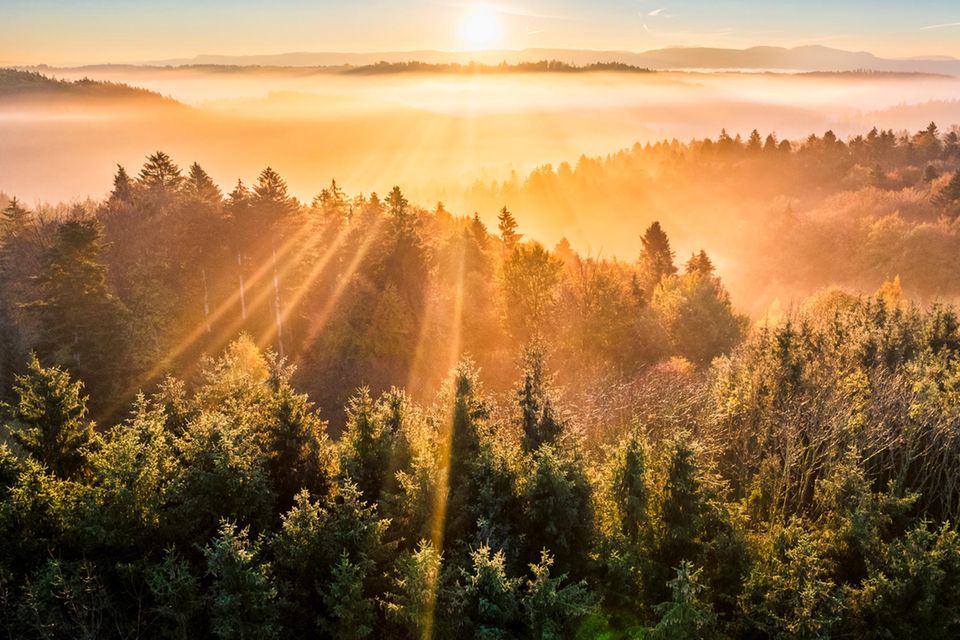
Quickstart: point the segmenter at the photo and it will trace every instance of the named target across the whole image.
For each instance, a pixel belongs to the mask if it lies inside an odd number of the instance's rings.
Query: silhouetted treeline
[[[155,101],[168,104],[179,104],[174,100],[149,90],[120,83],[94,80],[85,78],[74,81],[52,78],[37,72],[4,68],[0,68],[0,98],[42,98],[49,99],[52,95],[104,100],[122,98]]]
[[[460,354],[471,353],[497,391],[508,388],[520,347],[538,340],[549,344],[556,362],[571,365],[563,381],[577,388],[600,375],[625,376],[673,354],[701,365],[738,343],[747,323],[736,313],[706,253],[680,270],[666,234],[655,223],[637,243],[637,260],[628,262],[581,257],[564,242],[552,251],[522,237],[517,220],[506,208],[499,213],[499,229],[490,231],[477,216],[456,218],[439,205],[431,213],[409,204],[398,187],[386,196],[347,196],[334,181],[307,206],[290,196],[283,178],[268,167],[250,188],[239,182],[226,196],[197,163],[184,172],[166,154],[152,155],[136,177],[119,168],[109,201],[51,216],[29,211],[15,199],[4,209],[0,242],[0,282],[5,381],[33,350],[47,363],[65,367],[87,384],[98,416],[111,416],[140,390],[152,388],[167,372],[188,373],[203,353],[216,353],[242,332],[298,365],[297,382],[324,406],[341,407],[360,383],[378,392],[399,384],[418,397],[432,393]]]
[[[355,75],[370,75],[420,72],[425,73],[489,74],[500,73],[579,73],[600,72],[655,73],[650,69],[617,62],[600,62],[584,65],[576,65],[556,60],[542,60],[537,62],[524,62],[511,64],[505,62],[495,65],[472,62],[463,64],[457,63],[428,63],[415,61],[403,62],[390,62],[382,61],[375,64],[344,68],[344,73]]]
[[[642,145],[602,158],[581,157],[575,165],[544,166],[525,176],[516,175],[504,182],[478,182],[460,198],[450,198],[453,205],[483,211],[505,205],[524,214],[531,232],[540,237],[563,232],[619,253],[625,249],[618,239],[650,220],[658,220],[671,230],[671,237],[682,247],[707,245],[712,257],[725,266],[724,277],[735,299],[760,315],[772,301],[806,296],[822,287],[838,284],[860,290],[871,290],[899,275],[907,292],[924,300],[960,296],[958,261],[953,258],[960,249],[960,201],[956,185],[960,159],[960,140],[956,126],[945,132],[932,125],[916,133],[875,129],[844,141],[831,132],[791,141],[753,131],[744,138],[724,132],[717,138],[682,143],[675,140]]]

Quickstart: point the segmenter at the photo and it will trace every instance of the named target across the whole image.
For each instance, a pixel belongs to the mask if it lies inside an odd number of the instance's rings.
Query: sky
[[[960,57],[960,0],[807,0],[803,2],[732,0],[497,0],[487,3],[434,0],[169,0],[0,0],[0,23],[4,24],[0,47],[0,64],[76,64],[149,61],[206,54],[261,54],[300,51],[372,51],[506,49],[537,47],[640,51],[669,46],[701,46],[743,48],[756,45],[795,46],[813,44],[870,52],[889,57],[944,55]]]

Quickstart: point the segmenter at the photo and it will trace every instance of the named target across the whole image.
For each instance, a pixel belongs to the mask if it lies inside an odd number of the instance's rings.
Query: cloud
[[[660,8],[650,11],[647,15],[651,17],[656,17],[661,15],[668,9],[664,8]]]
[[[556,14],[544,13],[530,9],[522,5],[493,2],[454,2],[445,4],[448,6],[457,7],[468,7],[466,8],[481,6],[489,10],[500,14],[519,17],[564,20],[569,18],[567,16]]]
[[[960,22],[954,22],[950,23],[937,24],[921,27],[920,30],[930,30],[947,28],[960,27]]]
[[[545,29],[530,29],[528,28],[525,33],[529,36],[537,35],[543,33]]]

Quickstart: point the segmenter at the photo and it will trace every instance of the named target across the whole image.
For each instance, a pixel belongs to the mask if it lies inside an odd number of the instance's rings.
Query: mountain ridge
[[[535,62],[541,60],[554,60],[575,65],[615,62],[658,70],[681,69],[733,69],[799,71],[843,71],[858,70],[929,73],[960,75],[960,59],[943,56],[900,58],[884,58],[866,51],[849,51],[818,45],[792,47],[758,46],[742,49],[699,47],[671,47],[638,52],[615,50],[591,50],[552,48],[531,48],[519,50],[461,51],[422,50],[369,52],[292,52],[272,54],[226,55],[204,54],[189,58],[175,58],[141,63],[146,66],[216,65],[314,67],[320,66],[369,65],[380,62],[395,63],[416,61],[430,64],[477,63],[487,64]]]

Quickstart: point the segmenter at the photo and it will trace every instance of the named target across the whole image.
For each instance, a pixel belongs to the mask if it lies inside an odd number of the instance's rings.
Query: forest
[[[877,130],[843,141],[831,132],[791,143],[770,135],[659,143],[474,189],[478,214],[454,215],[443,203],[417,207],[402,191],[350,195],[333,180],[308,203],[297,200],[280,174],[268,166],[252,181],[221,188],[197,162],[185,167],[159,150],[135,174],[118,165],[109,197],[70,205],[26,205],[13,196],[0,198],[0,624],[8,638],[803,638],[954,638],[960,631],[960,321],[953,306],[960,204],[960,140],[934,125],[912,135]],[[731,250],[770,274],[755,287],[796,284],[816,290],[777,313],[743,312],[751,293],[745,279],[733,297],[723,279],[735,257],[673,248],[710,242],[714,226],[664,217],[631,238],[632,254],[584,254],[564,239],[546,246],[532,220],[553,192],[557,223],[578,202],[585,217],[606,197],[636,217],[650,214],[637,194],[653,170],[664,192],[742,194],[751,233]],[[773,213],[754,204],[780,197],[784,206]]]
[[[578,162],[549,165],[500,181],[477,181],[466,195],[450,194],[453,205],[484,211],[504,205],[524,213],[537,237],[568,235],[589,242],[596,250],[625,255],[634,236],[608,232],[631,224],[624,212],[639,210],[671,229],[671,238],[686,247],[704,246],[723,269],[731,292],[751,314],[763,314],[772,302],[805,297],[824,287],[838,285],[857,291],[872,291],[898,275],[908,296],[920,300],[955,299],[960,292],[956,256],[959,250],[956,171],[960,166],[960,131],[931,124],[915,132],[873,128],[844,140],[832,131],[798,140],[780,140],[776,134],[754,130],[742,136],[732,132],[684,143],[674,140],[643,144],[601,157],[581,157]]]

